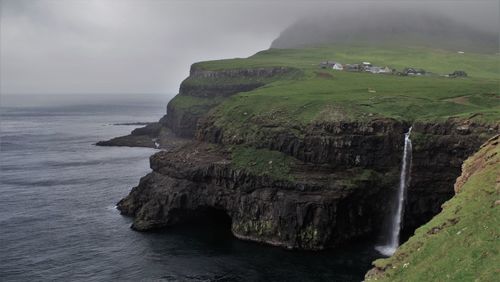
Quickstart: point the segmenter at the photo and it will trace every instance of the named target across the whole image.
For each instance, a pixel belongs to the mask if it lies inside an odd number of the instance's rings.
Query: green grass
[[[228,117],[237,121],[239,116],[238,112],[244,111],[253,116],[264,116],[272,112],[279,111],[300,123],[307,124],[314,120],[322,120],[351,118],[360,119],[370,114],[378,116],[412,120],[459,115],[469,113],[483,112],[487,119],[492,113],[496,118],[500,110],[500,97],[498,93],[498,82],[479,79],[457,79],[450,82],[450,79],[427,77],[405,77],[359,73],[335,72],[333,79],[327,79],[316,77],[292,81],[279,81],[251,92],[243,93],[238,96],[228,99],[221,107],[221,118]],[[467,95],[468,104],[466,105],[447,100]],[[236,112],[230,114],[231,109]]]
[[[293,179],[290,173],[290,169],[295,160],[291,157],[280,152],[267,150],[268,149],[258,149],[242,146],[234,146],[231,152],[232,166],[235,168],[245,170],[256,175],[265,175],[276,179],[289,180],[293,180]]]
[[[216,105],[221,103],[224,99],[223,97],[198,97],[183,95],[176,95],[171,101],[173,107],[178,111],[188,112],[194,114],[206,113],[208,109]]]
[[[465,119],[474,116],[477,121],[492,122],[500,121],[499,67],[500,57],[495,55],[467,53],[463,54],[448,51],[422,48],[380,48],[353,46],[327,46],[323,47],[298,49],[272,49],[260,52],[246,59],[232,59],[196,63],[199,68],[213,70],[284,66],[301,70],[291,77],[283,76],[270,81],[264,86],[252,91],[238,94],[227,99],[210,113],[216,118],[216,124],[231,134],[250,135],[256,133],[263,124],[290,128],[305,126],[313,122],[348,120],[362,121],[377,118],[391,118],[410,121],[432,121],[456,117]],[[410,66],[422,68],[435,73],[444,74],[460,69],[470,74],[468,78],[453,79],[438,76],[404,77],[393,75],[342,72],[319,68],[318,63],[325,60],[335,60],[345,63],[369,61],[376,65],[387,66],[399,69]],[[242,84],[246,78],[232,78]]]
[[[499,200],[500,192],[497,180],[500,169],[500,145],[496,144],[490,151],[481,155],[484,149],[466,161],[463,168],[469,171],[480,162],[485,165],[466,181],[459,193],[445,204],[442,212],[436,216],[428,223],[416,230],[415,235],[402,245],[392,257],[375,261],[373,265],[386,270],[370,278],[368,281],[497,281],[500,273],[500,206],[494,202]]]
[[[494,54],[465,53],[461,54],[451,51],[418,47],[409,48],[380,46],[376,47],[335,45],[311,48],[293,49],[271,49],[260,52],[248,58],[242,58],[201,62],[195,65],[200,68],[210,70],[286,66],[304,69],[315,69],[320,61],[333,60],[345,63],[356,63],[367,61],[380,66],[387,66],[401,70],[406,67],[414,67],[423,68],[431,72],[443,74],[448,74],[455,70],[465,70],[471,77],[478,77],[498,79],[500,71],[499,56]]]

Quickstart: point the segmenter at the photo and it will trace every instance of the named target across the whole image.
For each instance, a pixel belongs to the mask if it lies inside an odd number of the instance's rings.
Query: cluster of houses
[[[428,71],[427,73],[424,69],[408,67],[410,68],[405,68],[401,71],[397,71],[396,69],[392,69],[387,66],[384,67],[374,66],[369,62],[364,62],[357,64],[343,64],[338,62],[332,61],[325,61],[318,64],[321,68],[325,69],[329,68],[334,70],[354,72],[367,72],[377,74],[393,74],[403,76],[411,76],[434,75]],[[450,74],[443,76],[448,77],[467,77],[466,72],[458,70]]]
[[[386,66],[384,67],[374,66],[369,62],[363,62],[359,64],[343,64],[338,62],[332,61],[325,61],[320,63],[320,67],[323,68],[331,68],[335,70],[347,71],[356,72],[363,72],[377,73],[392,74],[396,71]]]

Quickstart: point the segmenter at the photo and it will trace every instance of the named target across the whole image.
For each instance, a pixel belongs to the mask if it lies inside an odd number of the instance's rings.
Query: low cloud
[[[498,1],[441,1],[437,3],[430,1],[398,1],[234,1],[88,0],[84,1],[74,0],[63,1],[53,0],[1,0],[0,51],[0,93],[162,93],[175,94],[182,79],[186,77],[191,63],[202,60],[248,56],[260,50],[268,48],[273,40],[289,25],[304,17],[312,17],[327,10],[336,13],[348,13],[354,11],[369,11],[368,7],[372,5],[389,9],[394,6],[413,5],[436,10],[485,30],[494,30],[498,25]]]

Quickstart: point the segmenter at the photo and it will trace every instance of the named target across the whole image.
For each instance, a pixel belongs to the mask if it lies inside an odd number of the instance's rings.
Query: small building
[[[328,66],[328,61],[324,61],[319,63],[319,67],[323,68],[327,68]]]
[[[361,66],[358,64],[348,64],[344,65],[344,70],[352,72],[358,72],[362,70]]]
[[[365,71],[369,72],[371,67],[373,67],[373,65],[369,62],[362,62],[361,64],[361,68],[364,72]]]
[[[390,68],[386,66],[385,67],[380,69],[379,72],[380,73],[386,74],[390,74],[393,73],[393,70]]]
[[[365,68],[364,66],[364,71],[367,72],[373,73],[375,74],[379,73],[381,68],[376,66],[366,66]]]
[[[402,74],[402,75],[407,76],[416,76],[425,75],[426,73],[427,72],[423,69],[413,68],[409,67],[411,68],[407,68],[403,69]]]
[[[375,74],[389,74],[393,72],[394,71],[386,66],[387,67],[370,66],[372,67],[364,67],[364,71],[367,72],[369,72]]]
[[[342,70],[344,69],[342,64],[338,62],[334,62],[333,66],[331,67],[335,70]]]

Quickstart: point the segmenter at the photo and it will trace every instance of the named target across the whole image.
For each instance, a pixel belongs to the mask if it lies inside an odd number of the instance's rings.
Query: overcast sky
[[[422,8],[440,12],[488,30],[498,29],[499,1],[422,1],[349,1],[206,1],[134,0],[1,0],[0,31],[0,94],[35,93],[166,93],[171,95],[177,93],[180,82],[187,76],[190,64],[195,61],[248,56],[260,50],[266,49],[282,30],[300,18],[330,11],[334,14],[363,10],[369,12],[371,5],[386,8],[402,7],[407,9]]]

